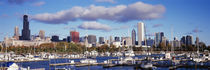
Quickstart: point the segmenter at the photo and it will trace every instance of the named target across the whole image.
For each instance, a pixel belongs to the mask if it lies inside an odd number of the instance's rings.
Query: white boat
[[[97,60],[93,59],[84,59],[79,61],[82,63],[87,64],[96,64],[97,62]]]
[[[193,58],[193,61],[198,62],[200,62],[204,60],[201,58]]]
[[[25,68],[19,67],[16,63],[12,63],[8,68],[7,70],[28,70]],[[30,69],[30,68],[29,67],[29,69]]]
[[[171,57],[171,53],[165,53],[165,58],[168,59],[173,59]]]
[[[147,69],[151,70],[157,68],[152,65],[154,64],[147,62],[149,63],[145,63],[141,64],[141,68],[144,70],[144,69],[147,70]]]
[[[70,60],[68,61],[72,64],[75,64],[74,60]]]
[[[125,56],[135,56],[134,51],[132,50],[127,50],[129,51],[125,51]]]

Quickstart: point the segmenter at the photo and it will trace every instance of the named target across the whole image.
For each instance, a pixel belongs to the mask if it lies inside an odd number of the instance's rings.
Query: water
[[[51,66],[50,68],[49,64],[62,63],[68,63],[69,61],[70,60],[74,60],[75,62],[79,62],[81,59],[52,59],[48,61],[42,61],[26,62],[21,62],[17,63],[19,66],[25,68],[30,67],[30,69],[44,68],[46,70],[54,70],[58,68],[64,68],[74,70],[135,70],[134,67],[135,66],[123,66],[115,67],[107,68],[103,68],[103,66],[90,66],[76,67],[72,65],[58,66]],[[118,57],[96,57],[97,61],[98,62],[100,63],[108,59],[118,59]],[[158,64],[169,64],[172,62],[170,61],[162,61],[158,62]],[[195,70],[195,68],[179,68],[176,70]],[[159,67],[155,70],[167,70],[170,68],[164,67],[166,68],[162,67]],[[189,65],[193,64],[193,62],[187,61],[186,63],[190,64]],[[143,58],[146,56],[134,56],[139,58]],[[6,63],[2,63],[1,61],[0,65],[3,66],[5,66]],[[210,65],[210,62],[206,62],[208,63],[202,63],[205,65]],[[201,69],[196,69],[199,70],[209,70],[207,69],[203,69],[199,68]],[[154,54],[153,56],[155,56]],[[159,54],[158,56],[160,56]]]

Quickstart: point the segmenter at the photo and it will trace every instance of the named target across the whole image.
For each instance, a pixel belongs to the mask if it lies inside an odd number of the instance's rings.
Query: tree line
[[[0,46],[1,53],[2,52],[13,52],[17,54],[28,54],[26,53],[38,54],[42,52],[56,53],[65,54],[63,53],[71,54],[84,53],[86,51],[92,51],[94,50],[100,52],[98,53],[107,52],[116,52],[121,51],[125,49],[127,49],[130,47],[125,47],[125,46],[120,48],[113,45],[109,45],[111,46],[104,44],[106,45],[102,45],[98,47],[96,47],[86,48],[84,45],[72,43],[64,42],[59,42],[55,43],[45,43],[38,46],[29,46],[31,47],[23,46],[12,46],[5,48],[7,47],[4,47]],[[172,48],[170,44],[169,45],[165,45],[162,43],[161,43],[157,46],[153,46],[150,48],[149,49],[153,51],[171,51]],[[182,44],[180,47],[173,47],[174,51],[197,51],[197,47],[195,45],[187,46]],[[199,47],[199,51],[209,50],[210,52],[210,46],[206,46],[205,44]],[[145,49],[146,48],[138,47],[133,46],[132,49],[135,51],[144,51]]]

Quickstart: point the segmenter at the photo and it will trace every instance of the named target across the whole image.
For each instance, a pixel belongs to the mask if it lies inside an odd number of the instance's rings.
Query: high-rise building
[[[28,17],[29,16],[25,15],[23,17],[23,26],[22,33],[21,40],[30,40],[30,33],[29,24]]]
[[[104,44],[105,42],[104,37],[99,37],[99,44]]]
[[[157,32],[159,33],[155,33],[155,45],[156,47],[161,43],[164,36],[164,33],[162,32]]]
[[[187,46],[191,46],[193,41],[192,38],[192,36],[188,35],[186,37],[186,44]]]
[[[43,41],[45,38],[45,31],[44,30],[40,30],[39,35],[39,36]]]
[[[167,38],[163,36],[161,40],[161,44],[162,42],[164,46],[167,46]]]
[[[53,35],[51,39],[52,42],[59,42],[59,36],[55,35]]]
[[[120,37],[115,37],[115,42],[120,42]]]
[[[125,37],[125,44],[123,45],[128,46],[132,46],[132,41],[131,37]]]
[[[146,40],[147,44],[146,42],[147,46],[148,46],[152,47],[154,44],[154,40],[150,38]]]
[[[88,41],[88,43],[91,44],[96,44],[96,35],[88,35],[88,39],[87,37]]]
[[[200,38],[196,37],[195,46],[199,46],[199,39]]]
[[[132,45],[136,45],[136,32],[133,28],[132,33]]]
[[[180,43],[184,45],[186,45],[186,37],[184,35],[181,39]]]
[[[14,39],[19,40],[19,35],[20,37],[19,30],[18,26],[17,25],[14,30],[14,34],[13,38],[16,38]]]
[[[172,47],[180,47],[180,45],[181,47],[180,42],[177,38],[176,36],[172,42],[172,44],[173,42]]]
[[[140,22],[139,24],[138,22],[138,31],[137,29],[138,33],[138,45],[141,46],[142,46],[142,42],[144,41],[145,36],[144,27],[144,23]]]
[[[71,40],[72,41],[76,43],[80,42],[79,41],[79,32],[73,31],[70,32]]]

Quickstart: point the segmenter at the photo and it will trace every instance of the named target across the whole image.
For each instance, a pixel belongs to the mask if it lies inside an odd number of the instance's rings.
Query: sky
[[[118,36],[120,37],[125,36],[131,36],[131,30],[133,29],[137,30],[137,23],[141,22],[145,23],[146,33],[149,37],[154,38],[154,33],[159,32],[164,32],[165,36],[170,40],[173,38],[170,36],[176,37],[179,39],[183,36],[189,35],[193,35],[193,40],[194,42],[197,35],[200,39],[200,40],[210,46],[210,22],[209,24],[210,16],[210,0],[0,0],[0,41],[3,41],[4,37],[7,36],[12,37],[14,34],[14,27],[18,25],[20,34],[23,26],[22,16],[25,14],[29,15],[30,29],[32,35],[38,35],[40,30],[45,30],[46,36],[59,35],[61,39],[66,37],[70,35],[70,31],[75,30],[80,32],[80,37],[91,34],[99,37],[101,36],[106,38]]]

